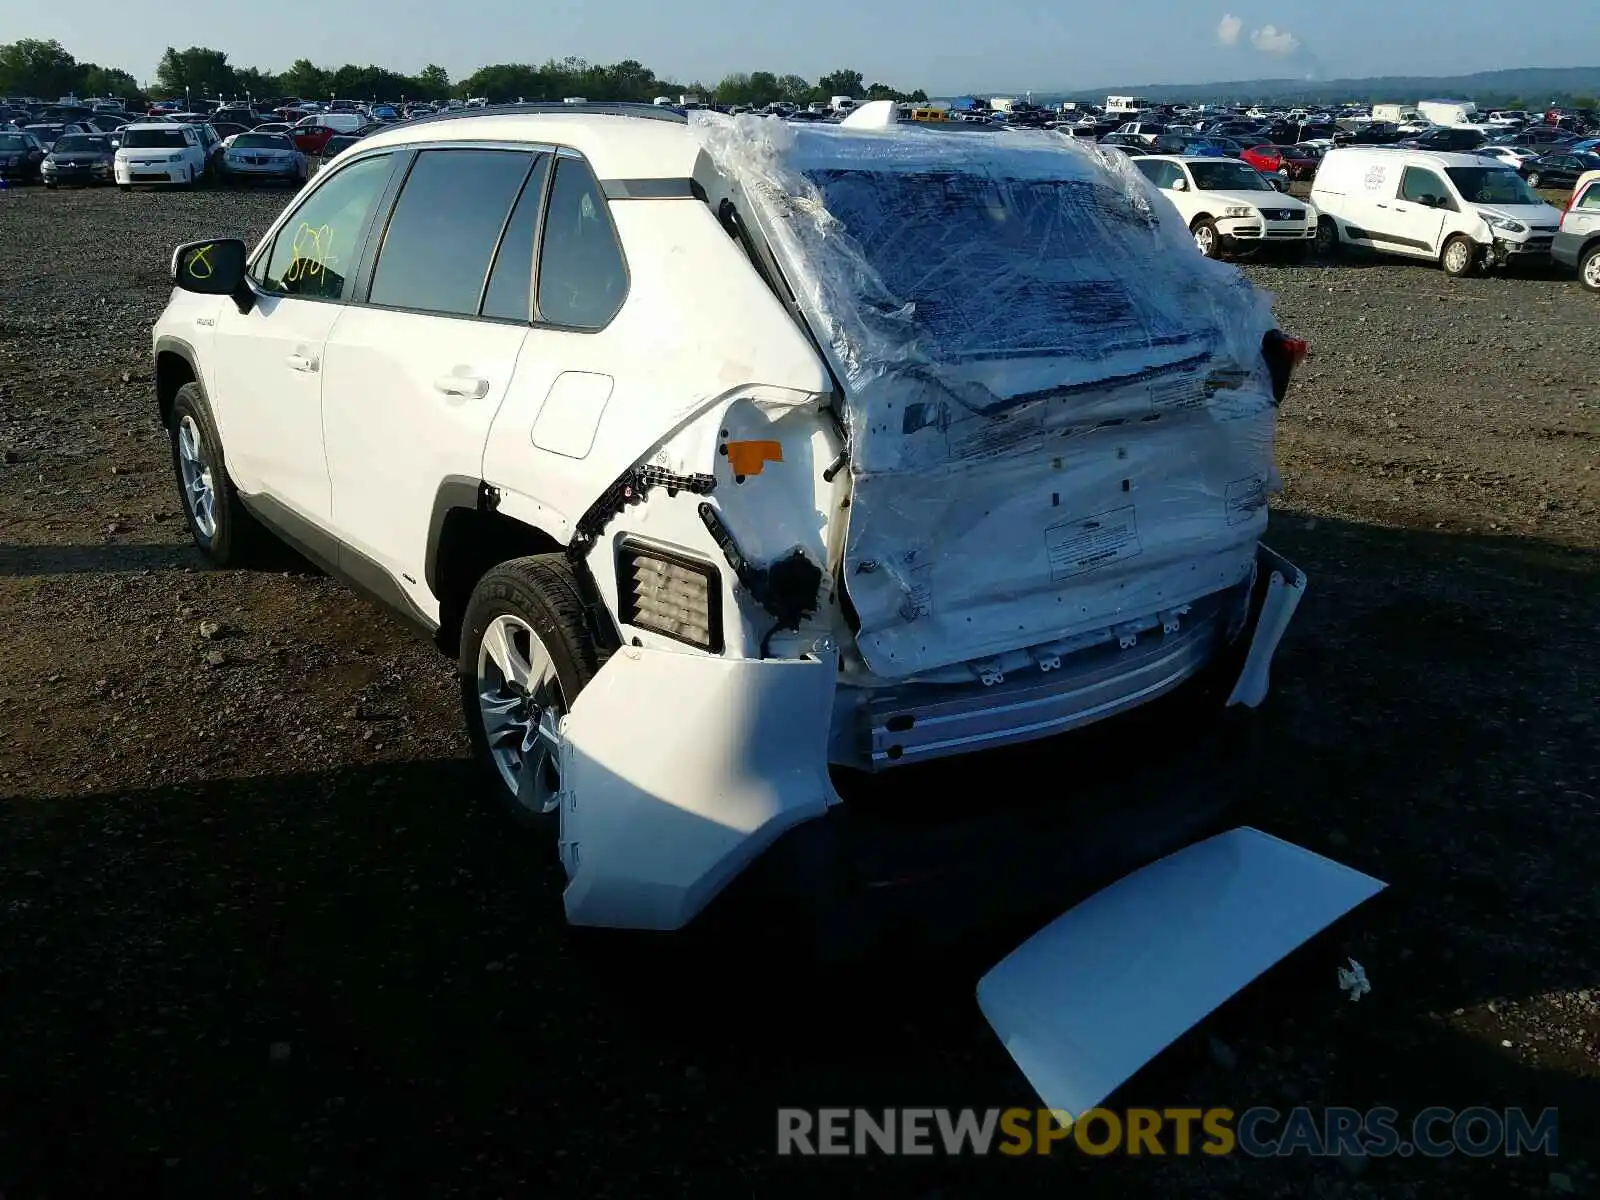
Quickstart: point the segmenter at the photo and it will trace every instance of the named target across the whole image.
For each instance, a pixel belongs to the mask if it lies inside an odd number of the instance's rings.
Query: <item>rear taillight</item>
[[[1295,369],[1309,357],[1311,352],[1309,344],[1302,339],[1289,337],[1278,330],[1272,330],[1264,336],[1262,346],[1263,357],[1269,369],[1275,403],[1280,403],[1285,398],[1290,380]]]

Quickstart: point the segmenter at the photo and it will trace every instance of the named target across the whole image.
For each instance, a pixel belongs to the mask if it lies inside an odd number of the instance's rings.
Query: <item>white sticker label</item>
[[[1045,532],[1046,547],[1053,581],[1059,581],[1098,569],[1110,563],[1134,557],[1142,552],[1134,506],[1130,505],[1048,528]]]

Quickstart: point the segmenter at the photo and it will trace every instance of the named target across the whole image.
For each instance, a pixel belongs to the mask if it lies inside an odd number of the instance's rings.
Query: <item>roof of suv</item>
[[[1329,155],[1351,156],[1361,154],[1382,156],[1385,160],[1401,157],[1413,160],[1420,160],[1444,169],[1457,168],[1480,168],[1495,164],[1485,162],[1483,156],[1472,152],[1450,152],[1421,150],[1399,147],[1375,146],[1338,148],[1329,151]]]
[[[130,131],[152,129],[169,131],[174,130],[180,130],[191,127],[194,123],[188,122],[150,120],[133,122],[123,128],[121,132],[125,133]]]
[[[473,110],[470,115],[441,114],[376,132],[361,142],[363,148],[436,142],[487,141],[568,146],[582,153],[600,179],[679,179],[693,176],[701,147],[684,120],[652,116],[593,105],[551,106],[510,106],[504,112]]]

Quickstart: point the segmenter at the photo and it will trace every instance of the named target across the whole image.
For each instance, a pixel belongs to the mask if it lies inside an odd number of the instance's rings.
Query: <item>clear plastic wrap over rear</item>
[[[905,125],[878,130],[696,114],[694,129],[766,239],[843,386],[853,488],[843,579],[860,623],[856,645],[872,673],[899,679],[1126,624],[1236,584],[1248,574],[1266,518],[1275,412],[1260,348],[1273,323],[1269,301],[1230,266],[1202,258],[1176,212],[1124,158],[1045,131],[959,131]]]

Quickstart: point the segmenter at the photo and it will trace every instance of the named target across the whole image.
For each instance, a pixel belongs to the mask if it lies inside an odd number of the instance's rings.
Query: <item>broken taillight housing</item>
[[[715,653],[723,652],[720,573],[714,565],[690,556],[626,539],[617,548],[618,622],[655,633]]]
[[[1265,334],[1262,345],[1262,352],[1270,374],[1275,402],[1281,403],[1286,395],[1290,379],[1294,370],[1310,356],[1310,345],[1302,339],[1289,337],[1277,329]]]

